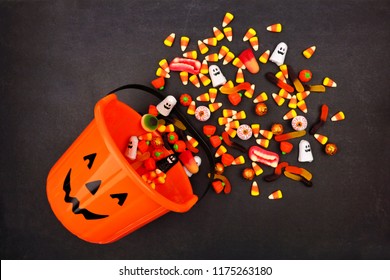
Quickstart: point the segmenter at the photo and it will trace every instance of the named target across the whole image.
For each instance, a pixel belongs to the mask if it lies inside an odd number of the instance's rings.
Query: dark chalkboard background
[[[386,259],[390,258],[389,175],[389,58],[390,44],[389,40],[390,6],[388,1],[299,1],[1,1],[0,6],[0,54],[1,92],[0,110],[1,140],[1,259]],[[129,83],[149,84],[154,77],[158,61],[163,58],[171,59],[181,54],[178,40],[183,34],[192,38],[188,50],[195,49],[197,40],[213,36],[212,26],[219,27],[226,11],[234,13],[232,44],[224,41],[236,55],[249,45],[241,40],[248,27],[258,30],[260,45],[257,57],[266,49],[272,49],[282,40],[289,45],[286,62],[298,70],[306,68],[313,70],[314,81],[320,83],[325,76],[332,77],[339,85],[323,94],[312,94],[307,101],[309,109],[307,117],[311,123],[317,118],[321,104],[327,103],[331,114],[341,110],[345,112],[347,120],[338,123],[328,122],[321,132],[338,145],[341,152],[333,157],[326,156],[314,138],[306,135],[312,146],[315,162],[300,164],[314,174],[314,187],[309,189],[284,177],[271,184],[258,179],[262,195],[256,198],[249,196],[250,183],[240,177],[241,167],[230,168],[229,175],[234,189],[230,195],[217,195],[212,191],[197,205],[186,214],[170,213],[111,245],[95,245],[84,242],[67,231],[52,213],[45,193],[46,177],[51,167],[92,119],[94,105],[104,94],[116,87]],[[266,128],[276,121],[287,124],[281,120],[288,107],[278,108],[272,100],[268,101],[270,113],[262,119],[256,119],[251,101],[244,99],[239,108],[248,111],[247,123],[256,121]],[[256,84],[256,93],[266,91],[270,97],[276,88],[265,80],[264,73],[278,70],[274,64],[268,62],[256,76],[244,71],[245,79]],[[184,88],[175,72],[164,91],[177,96],[184,91],[196,96],[206,91],[190,85]],[[123,100],[144,113],[150,101],[141,92],[130,91],[121,95]],[[192,179],[196,193],[200,193],[206,182],[207,163],[205,159],[200,174]],[[283,32],[278,34],[266,32],[265,27],[274,22],[283,23]],[[317,52],[309,61],[300,52],[311,45],[317,45]],[[165,47],[162,42],[173,31],[178,36],[172,49]],[[278,201],[267,200],[267,195],[276,189],[283,190],[284,198]],[[236,68],[230,65],[222,68],[224,75],[233,80]],[[296,164],[297,148],[283,159]],[[228,104],[226,96],[219,96],[218,101]],[[274,170],[264,166],[264,175]],[[277,146],[273,140],[269,148],[276,150]],[[202,126],[193,118],[189,118],[198,127]],[[216,112],[213,119],[217,119],[222,112]]]

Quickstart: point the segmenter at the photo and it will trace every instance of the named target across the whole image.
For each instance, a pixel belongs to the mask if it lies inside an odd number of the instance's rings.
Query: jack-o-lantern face
[[[84,193],[83,198],[86,196],[85,191],[87,190],[87,194],[91,196],[87,199],[90,201],[93,200],[94,196],[99,196],[99,190],[103,184],[101,180],[94,180],[86,182],[84,186],[74,186],[71,184],[72,168],[70,168],[64,180],[63,189],[65,193],[64,198],[64,202],[72,204],[72,212],[76,215],[80,214],[87,220],[91,220],[102,219],[107,217],[110,215],[107,213],[96,213],[86,208],[81,206],[82,202],[80,197],[80,199],[75,196],[72,196],[72,191],[75,193]],[[114,193],[107,195],[108,197],[102,199],[105,200],[114,200],[120,207],[123,206],[127,198],[128,193]],[[84,156],[83,158],[86,165],[85,172],[92,170],[94,162],[96,157],[96,153],[95,153]],[[109,201],[105,202],[109,204]]]

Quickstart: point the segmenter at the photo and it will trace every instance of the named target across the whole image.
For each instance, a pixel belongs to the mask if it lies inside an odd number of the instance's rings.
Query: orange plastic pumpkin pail
[[[47,180],[47,196],[52,209],[56,216],[69,231],[85,241],[96,243],[110,243],[130,233],[170,211],[179,212],[186,212],[197,202],[198,198],[193,192],[190,182],[182,166],[179,162],[168,171],[164,188],[154,189],[147,185],[125,157],[124,152],[131,136],[138,136],[145,133],[140,123],[141,116],[129,106],[118,100],[116,94],[110,94],[103,98],[95,105],[94,118],[91,122],[50,170]]]

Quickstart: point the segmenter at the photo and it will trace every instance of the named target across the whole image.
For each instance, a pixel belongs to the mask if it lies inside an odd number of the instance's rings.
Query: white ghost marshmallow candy
[[[278,66],[284,64],[285,57],[288,49],[287,43],[282,42],[277,45],[270,58],[269,59],[270,61],[274,63]]]
[[[168,116],[175,105],[176,105],[177,101],[175,97],[171,95],[168,95],[165,99],[160,102],[156,107],[158,112],[162,115],[164,116]]]
[[[133,160],[135,160],[137,155],[138,142],[139,142],[137,137],[135,136],[131,136],[129,140],[129,142],[126,151],[125,155],[130,159]]]
[[[194,159],[197,165],[200,166],[202,161],[200,157],[198,156],[194,156]],[[187,176],[190,177],[193,175],[185,166],[184,169],[184,170]]]
[[[209,68],[209,73],[212,83],[213,88],[218,87],[224,85],[227,81],[225,77],[218,66],[216,65],[210,65]]]
[[[312,162],[313,160],[313,156],[310,143],[309,142],[305,140],[301,140],[299,143],[299,152],[298,161],[301,162]]]

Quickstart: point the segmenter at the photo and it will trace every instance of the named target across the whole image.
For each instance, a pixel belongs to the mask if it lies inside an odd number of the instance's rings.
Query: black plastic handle
[[[203,193],[199,197],[199,201],[204,197],[211,187],[215,174],[215,167],[214,169],[215,164],[214,157],[208,145],[202,135],[200,135],[194,127],[190,124],[176,106],[172,110],[174,114],[187,128],[191,134],[195,137],[200,144],[204,150],[208,158],[210,166],[210,172],[209,181],[207,187]],[[117,88],[109,92],[107,95],[116,93],[116,92],[127,89],[136,89],[141,90],[153,95],[159,99],[162,100],[166,98],[163,94],[149,87],[139,84],[128,84]]]

